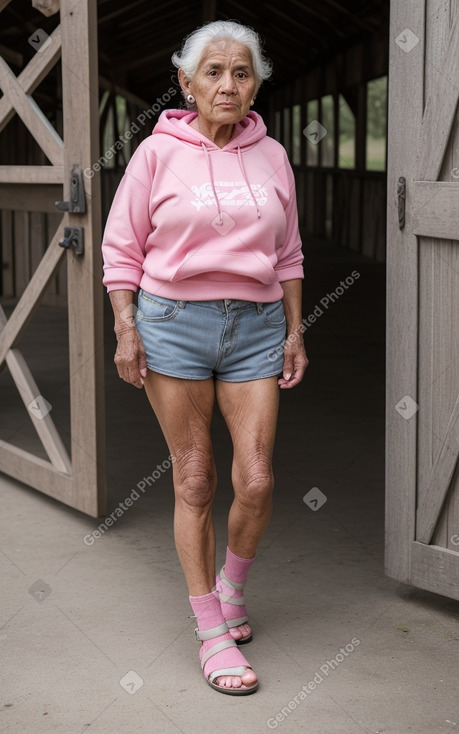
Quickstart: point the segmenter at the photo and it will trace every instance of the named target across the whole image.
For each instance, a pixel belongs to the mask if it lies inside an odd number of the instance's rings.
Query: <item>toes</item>
[[[229,688],[233,688],[238,689],[242,687],[251,687],[257,683],[258,679],[255,673],[252,669],[248,669],[242,676],[223,676],[219,677],[216,681],[217,685],[222,687]]]
[[[248,637],[251,633],[251,627],[247,624],[243,624],[238,627],[234,627],[229,629],[230,633],[235,640],[239,640],[245,637]]]

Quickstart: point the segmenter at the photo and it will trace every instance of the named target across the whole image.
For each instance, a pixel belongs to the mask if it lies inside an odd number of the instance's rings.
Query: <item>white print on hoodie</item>
[[[234,206],[238,206],[248,205],[253,207],[255,204],[249,192],[247,184],[244,181],[240,182],[214,182],[215,188],[219,202],[223,201],[225,205]],[[191,189],[196,198],[190,202],[198,211],[203,206],[216,206],[216,203],[211,183],[207,182],[199,186],[192,186]],[[260,184],[251,184],[251,188],[257,202],[258,206],[263,206],[267,203],[268,193],[265,187]]]

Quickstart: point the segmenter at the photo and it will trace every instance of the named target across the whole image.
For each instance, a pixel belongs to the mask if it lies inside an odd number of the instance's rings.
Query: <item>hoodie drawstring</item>
[[[238,158],[239,164],[245,181],[247,185],[250,194],[256,209],[258,220],[261,216],[261,215],[256,199],[254,195],[249,181],[246,173],[243,161],[242,152],[240,146],[237,146]]]
[[[202,147],[204,151],[209,172],[211,184],[219,215],[220,224],[223,224],[223,220],[222,213],[214,182],[211,160],[206,146],[202,141],[201,143]]]
[[[223,222],[222,212],[221,210],[219,198],[218,198],[215,186],[212,168],[211,158],[204,142],[201,142],[209,172],[210,180],[214,197],[215,199],[221,225]],[[258,219],[260,219],[261,215],[258,205],[250,184],[245,168],[241,149],[238,144],[237,149],[238,160],[241,171],[256,210]]]

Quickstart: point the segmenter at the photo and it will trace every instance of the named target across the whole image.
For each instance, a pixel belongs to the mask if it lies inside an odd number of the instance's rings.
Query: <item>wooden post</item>
[[[84,214],[68,214],[68,225],[84,227],[85,243],[85,255],[80,257],[68,252],[68,297],[70,360],[71,452],[74,476],[73,489],[73,505],[87,514],[98,516],[104,512],[106,503],[105,470],[103,373],[104,355],[103,328],[103,298],[101,249],[100,177],[97,173],[94,177],[84,176],[88,211]],[[69,200],[70,176],[72,165],[79,164],[83,170],[90,169],[99,157],[98,110],[97,0],[61,0],[62,30],[62,66],[65,156],[64,187],[64,199]]]

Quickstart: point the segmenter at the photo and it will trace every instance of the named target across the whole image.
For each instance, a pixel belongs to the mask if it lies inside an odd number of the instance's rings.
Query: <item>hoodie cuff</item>
[[[275,269],[277,274],[279,278],[279,282],[296,279],[304,279],[304,273],[303,266],[297,264],[291,266],[283,267]]]
[[[143,273],[143,269],[126,269],[115,267],[111,268],[106,268],[103,279],[103,285],[107,287],[107,293],[116,290],[131,290],[137,293]]]

